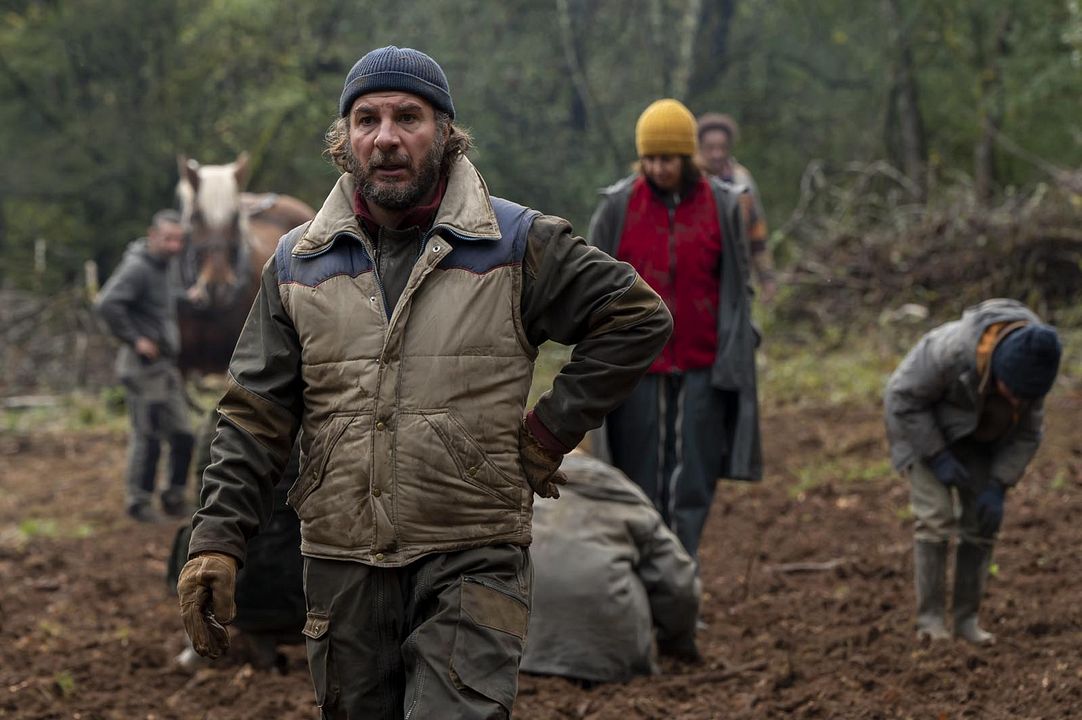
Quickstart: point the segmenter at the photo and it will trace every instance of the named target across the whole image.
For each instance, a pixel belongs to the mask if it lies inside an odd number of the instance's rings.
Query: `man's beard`
[[[446,140],[443,133],[437,132],[429,152],[423,157],[415,171],[410,165],[409,157],[405,154],[389,155],[375,149],[367,164],[357,164],[353,174],[362,196],[368,201],[385,209],[394,211],[405,210],[416,205],[438,182]],[[413,178],[391,183],[377,183],[373,176],[381,169],[404,168],[414,170]]]

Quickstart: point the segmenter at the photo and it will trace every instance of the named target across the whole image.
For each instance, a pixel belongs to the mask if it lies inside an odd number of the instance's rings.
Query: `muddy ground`
[[[515,718],[909,718],[1082,718],[1082,396],[1061,394],[1050,402],[1047,440],[1022,486],[1009,496],[1007,517],[983,616],[1000,641],[993,649],[977,650],[956,643],[924,648],[912,639],[910,530],[906,488],[888,469],[877,407],[773,410],[764,418],[769,475],[759,486],[722,485],[702,549],[705,629],[699,639],[707,663],[698,667],[667,665],[662,676],[586,690],[557,678],[522,677]],[[0,434],[0,718],[199,718],[216,719],[316,718],[302,647],[288,648],[286,675],[236,664],[187,674],[171,663],[182,642],[175,601],[165,590],[163,576],[174,525],[144,526],[122,519],[123,435],[112,432],[33,436]]]

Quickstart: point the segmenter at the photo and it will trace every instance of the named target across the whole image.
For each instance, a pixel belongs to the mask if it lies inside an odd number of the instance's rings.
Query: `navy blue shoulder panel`
[[[445,257],[438,267],[443,269],[458,268],[481,274],[500,266],[521,263],[525,254],[527,236],[534,219],[539,216],[539,212],[497,197],[490,197],[501,235],[499,239],[478,239],[462,240],[456,243],[454,250]]]
[[[345,275],[355,277],[372,270],[373,266],[371,261],[360,242],[348,235],[340,235],[330,240],[328,245],[318,253],[307,256],[292,256],[293,248],[303,232],[300,227],[282,238],[276,251],[276,262],[279,284],[294,283],[314,288],[334,276]]]

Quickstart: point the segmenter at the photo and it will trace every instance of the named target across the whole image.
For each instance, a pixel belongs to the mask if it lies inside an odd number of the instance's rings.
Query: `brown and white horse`
[[[307,204],[290,196],[275,194],[253,194],[244,192],[249,170],[249,156],[243,152],[234,162],[224,165],[203,165],[184,156],[178,157],[179,180],[176,191],[188,240],[178,263],[181,282],[189,300],[180,304],[178,311],[182,345],[179,366],[184,372],[216,373],[225,371],[242,327],[259,286],[261,270],[285,232],[313,218],[315,212]]]

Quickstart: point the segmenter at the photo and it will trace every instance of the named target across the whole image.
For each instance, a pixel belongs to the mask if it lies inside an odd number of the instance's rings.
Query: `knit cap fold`
[[[420,96],[430,102],[437,110],[448,113],[453,120],[455,113],[447,79],[441,67],[433,58],[418,50],[388,46],[371,51],[358,60],[347,75],[340,99],[340,117],[347,117],[356,98],[367,93],[383,91],[401,91]]]
[[[675,99],[668,98],[656,101],[646,108],[639,118],[636,127],[636,146],[639,158],[654,155],[677,155],[692,156],[696,153],[697,143],[696,119],[688,108]]]

